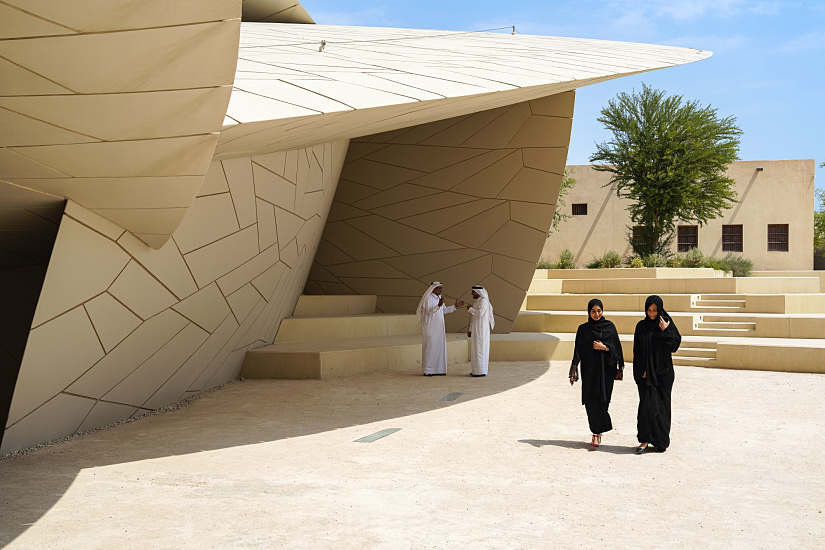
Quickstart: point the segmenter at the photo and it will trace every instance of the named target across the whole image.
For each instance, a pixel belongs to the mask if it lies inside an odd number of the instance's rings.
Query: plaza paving
[[[567,362],[493,363],[488,378],[468,378],[469,364],[451,365],[449,376],[426,378],[406,372],[325,380],[236,382],[177,411],[143,419],[0,462],[0,544],[8,548],[156,549],[165,548],[503,549],[508,548],[825,548],[825,484],[823,450],[825,377],[819,375],[677,367],[674,395],[672,446],[665,454],[634,455],[636,390],[631,379],[616,384],[611,411],[616,429],[605,435],[601,448],[592,452],[579,388],[566,382]],[[401,430],[369,444],[353,441],[388,427]],[[440,401],[453,392],[463,394],[454,401]]]

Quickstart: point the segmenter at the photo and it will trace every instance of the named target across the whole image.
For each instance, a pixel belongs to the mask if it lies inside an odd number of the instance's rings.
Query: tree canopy
[[[741,130],[732,116],[720,119],[715,108],[701,106],[697,101],[684,101],[680,95],[666,97],[664,92],[643,84],[642,90],[631,94],[621,93],[609,101],[598,119],[612,134],[611,140],[596,145],[596,151],[590,158],[590,163],[600,163],[593,168],[613,174],[609,185],[615,184],[617,195],[632,201],[629,211],[633,223],[640,227],[639,240],[629,239],[637,255],[645,256],[654,253],[669,255],[676,220],[693,221],[700,225],[719,216],[736,202],[736,193],[733,188],[734,180],[724,175],[728,165],[738,159]]]

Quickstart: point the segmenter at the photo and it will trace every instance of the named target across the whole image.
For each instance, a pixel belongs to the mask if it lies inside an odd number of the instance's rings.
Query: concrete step
[[[702,321],[697,324],[697,329],[702,330],[711,329],[734,330],[756,331],[756,322],[714,322]]]
[[[421,327],[415,314],[373,314],[369,315],[356,315],[313,317],[292,317],[284,319],[281,323],[274,343],[324,340],[336,340],[348,338],[359,338],[410,335],[417,335],[420,339]]]
[[[301,342],[279,343],[247,351],[240,375],[246,378],[269,379],[323,379],[390,371],[409,371],[413,374],[420,374],[421,362],[421,334],[410,335]],[[447,334],[447,351],[449,363],[469,362],[469,341],[465,335]]]
[[[674,355],[672,358],[673,364],[679,366],[696,366],[711,367],[716,365],[716,358],[682,356]]]
[[[562,292],[563,284],[563,280],[559,279],[533,279],[528,289],[528,295],[533,294],[558,294]]]
[[[686,357],[691,357],[716,358],[716,349],[708,347],[699,348],[697,347],[685,347],[683,344],[673,356]]]
[[[694,329],[691,333],[692,336],[696,336],[716,338],[729,337],[747,338],[753,335],[754,330],[748,329],[732,329],[710,328],[700,328],[698,329]]]
[[[695,302],[694,307],[700,308],[698,307],[729,308],[739,308],[744,309],[746,306],[746,300],[714,300],[700,299]]]
[[[294,317],[309,317],[343,315],[362,315],[376,313],[377,295],[300,295],[293,314]]]

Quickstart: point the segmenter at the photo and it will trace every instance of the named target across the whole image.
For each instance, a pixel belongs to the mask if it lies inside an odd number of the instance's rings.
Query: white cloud
[[[641,13],[643,17],[657,17],[668,16],[679,21],[695,19],[706,15],[728,17],[740,12],[745,6],[746,0],[609,0],[608,4],[613,8],[632,15],[634,20],[638,20]]]
[[[799,36],[783,45],[781,49],[786,53],[794,53],[817,50],[825,48],[825,32],[819,31],[814,31]]]

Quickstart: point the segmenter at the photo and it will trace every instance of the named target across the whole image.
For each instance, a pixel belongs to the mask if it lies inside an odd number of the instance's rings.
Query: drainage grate
[[[454,401],[464,394],[463,393],[453,392],[454,393],[450,393],[441,399],[440,401]]]
[[[370,443],[377,440],[387,436],[400,430],[400,428],[388,428],[375,433],[356,440],[353,442]]]

